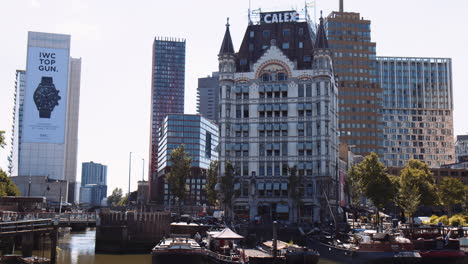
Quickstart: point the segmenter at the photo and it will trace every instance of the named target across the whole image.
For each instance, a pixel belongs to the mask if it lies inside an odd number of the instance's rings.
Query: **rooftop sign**
[[[260,23],[263,24],[279,23],[290,22],[298,22],[299,20],[299,13],[295,11],[286,11],[284,12],[276,12],[260,13]]]

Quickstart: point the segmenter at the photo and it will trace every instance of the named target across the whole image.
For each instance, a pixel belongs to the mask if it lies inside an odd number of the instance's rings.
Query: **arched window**
[[[263,82],[267,82],[271,81],[271,75],[268,73],[263,73],[261,77],[261,78]]]
[[[283,72],[279,72],[277,75],[277,80],[280,81],[286,81],[288,78],[287,74],[286,74]]]

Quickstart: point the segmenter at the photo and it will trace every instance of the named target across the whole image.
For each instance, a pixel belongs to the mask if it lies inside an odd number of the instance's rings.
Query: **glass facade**
[[[150,186],[150,200],[154,200],[156,194],[152,191],[155,184],[158,167],[158,142],[159,138],[158,131],[163,120],[167,114],[184,114],[185,62],[185,56],[186,44],[185,40],[169,38],[161,38],[157,37],[154,41],[153,46],[152,81],[151,108],[151,129]]]
[[[360,155],[369,155],[372,151],[381,155],[382,134],[381,121],[378,114],[381,106],[381,90],[378,86],[376,68],[376,43],[371,41],[371,21],[361,18],[360,13],[346,12],[332,12],[326,19],[327,34],[329,45],[333,52],[333,59],[335,72],[339,80],[339,126],[340,142],[355,146],[353,152]]]
[[[166,116],[161,125],[158,158],[159,190],[164,193],[164,198],[165,204],[169,203],[170,197],[168,187],[164,180],[164,176],[170,171],[171,163],[169,159],[172,151],[183,144],[186,151],[192,159],[191,175],[187,179],[188,198],[184,202],[184,204],[201,205],[206,203],[205,185],[206,181],[206,171],[209,167],[211,161],[218,159],[217,147],[219,142],[218,127],[214,122],[198,115],[171,115]]]
[[[453,124],[453,104],[451,59],[443,58],[418,58],[396,57],[377,57],[377,68],[379,85],[383,90],[383,105],[382,112],[384,133],[383,150],[384,163],[388,166],[397,167],[405,166],[408,159],[416,159],[426,162],[431,168],[454,162],[455,158],[454,149]]]

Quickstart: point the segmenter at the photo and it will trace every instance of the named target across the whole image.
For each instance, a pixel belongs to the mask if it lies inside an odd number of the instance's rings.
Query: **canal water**
[[[87,229],[86,231],[80,232],[66,233],[60,236],[57,263],[60,264],[127,264],[151,264],[151,254],[139,255],[119,255],[97,254],[94,253],[95,245],[95,229]],[[34,251],[34,255],[42,257],[49,257],[50,253],[48,248],[50,248],[48,244],[42,243],[38,246],[42,249]],[[337,262],[328,261],[320,258],[319,264],[337,264]],[[174,263],[167,263],[170,264],[176,264]]]

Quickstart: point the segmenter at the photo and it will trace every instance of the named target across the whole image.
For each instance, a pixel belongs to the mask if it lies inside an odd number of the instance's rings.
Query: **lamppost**
[[[144,181],[144,177],[145,167],[145,160],[146,159],[142,158],[142,165],[143,163],[142,168],[142,181]]]
[[[131,168],[132,156],[132,152],[130,152],[129,159],[129,172],[128,187],[128,199],[130,196],[130,191],[131,175]]]

